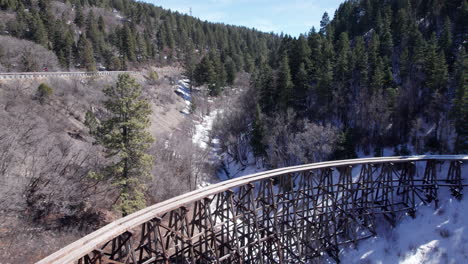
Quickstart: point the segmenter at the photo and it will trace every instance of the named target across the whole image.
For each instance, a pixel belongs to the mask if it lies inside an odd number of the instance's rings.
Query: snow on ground
[[[205,149],[209,146],[210,142],[210,135],[212,128],[214,120],[215,119],[217,115],[222,113],[222,110],[213,110],[215,111],[211,111],[209,115],[203,116],[202,120],[200,122],[196,122],[195,125],[195,130],[192,139],[193,142],[203,149]],[[219,143],[219,140],[214,140],[213,144],[214,143]]]
[[[380,264],[401,263],[408,264],[431,263],[443,264],[448,263],[468,263],[468,198],[460,201],[451,198],[447,191],[440,194],[440,207],[436,210],[431,206],[419,206],[415,219],[404,216],[394,229],[386,225],[380,226],[376,237],[362,241],[356,246],[351,246],[343,248],[340,253],[341,263],[363,263],[367,264],[374,263]],[[211,139],[210,134],[214,121],[218,114],[222,114],[223,110],[218,109],[203,117],[201,121],[195,123],[195,131],[191,140],[201,148],[209,151],[209,162],[222,162],[223,168],[218,174],[219,180],[226,180],[267,170],[257,163],[251,152],[242,164],[233,160],[227,153],[220,153],[219,139]],[[383,151],[385,156],[394,156],[393,149],[387,148]],[[198,184],[198,188],[205,187],[211,183],[206,180],[201,180]],[[187,99],[190,103],[190,93],[183,89],[186,85],[180,85],[180,94],[187,92]],[[362,158],[367,156],[361,152],[357,155]]]
[[[183,98],[186,104],[186,106],[182,111],[182,113],[187,114],[187,115],[190,114],[191,108],[191,104],[192,98],[190,90],[189,85],[190,80],[186,79],[183,79],[178,81],[175,92],[177,94]]]
[[[412,264],[427,263],[468,263],[468,198],[461,201],[447,197],[442,197],[440,207],[436,210],[431,206],[420,206],[416,214],[416,218],[406,217],[393,229],[378,232],[377,237],[372,238],[363,241],[358,244],[357,249],[349,248],[344,249],[341,253],[341,257],[342,263],[379,263],[383,264],[398,263]]]
[[[222,159],[219,155],[220,151],[220,144],[219,139],[215,138],[211,138],[210,134],[212,129],[215,118],[224,111],[221,109],[217,109],[202,117],[201,121],[195,121],[194,132],[192,138],[192,142],[203,150],[208,151],[207,162],[213,164],[217,164]],[[200,188],[205,187],[211,184],[210,177],[207,175],[202,175],[197,183],[197,187]]]
[[[248,175],[267,170],[267,169],[260,165],[262,164],[257,163],[252,153],[249,153],[246,161],[242,164],[233,160],[231,156],[230,156],[225,153],[221,155],[223,165],[223,169],[218,172],[218,178],[222,181],[231,179]]]
[[[360,242],[355,249],[354,245],[343,249],[340,254],[341,263],[386,264],[394,263],[411,264],[433,263],[435,264],[468,263],[468,199],[466,198],[461,201],[451,198],[448,190],[440,189],[440,207],[435,211],[433,205],[427,206],[421,204],[418,208],[415,219],[405,215],[393,230],[388,224],[382,224],[378,229],[377,236]],[[225,168],[218,175],[219,180],[226,180],[267,170],[257,165],[253,156],[249,154],[248,160],[241,164],[232,160],[225,152],[222,157]],[[393,149],[385,148],[383,152],[385,156],[394,156]],[[352,171],[354,176],[359,175],[360,167]],[[367,157],[362,153],[358,153],[360,158]],[[327,263],[334,263],[334,261],[323,260]],[[467,169],[461,173],[466,174]]]

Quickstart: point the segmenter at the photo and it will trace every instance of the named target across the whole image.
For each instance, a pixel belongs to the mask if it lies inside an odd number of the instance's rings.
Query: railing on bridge
[[[136,74],[141,73],[136,71],[97,71],[95,72],[26,72],[4,73],[0,73],[0,79],[21,79],[34,78],[57,77],[82,77],[99,76],[112,75],[124,73]]]
[[[171,199],[144,209],[110,224],[73,243],[38,263],[130,263],[134,264],[161,263],[315,263],[326,257],[339,262],[339,247],[376,235],[376,222],[386,221],[393,225],[405,214],[412,216],[419,205],[433,203],[437,206],[439,189],[445,189],[460,200],[462,196],[462,188],[468,184],[462,176],[462,163],[468,161],[468,156],[427,156],[372,158],[325,162],[279,169],[255,174],[215,184]]]

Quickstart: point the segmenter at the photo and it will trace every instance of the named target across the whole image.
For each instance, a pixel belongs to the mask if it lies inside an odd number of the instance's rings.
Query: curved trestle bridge
[[[317,263],[326,258],[339,262],[339,251],[341,246],[374,236],[376,232],[376,224],[382,221],[394,225],[404,215],[414,216],[416,208],[423,204],[432,204],[437,207],[440,192],[446,192],[461,200],[463,187],[468,186],[462,167],[468,160],[467,155],[437,156],[385,157],[324,162],[267,171],[215,184],[162,202],[125,217],[92,233],[44,259],[38,263],[79,263],[84,264],[107,263],[147,264],[154,263]]]

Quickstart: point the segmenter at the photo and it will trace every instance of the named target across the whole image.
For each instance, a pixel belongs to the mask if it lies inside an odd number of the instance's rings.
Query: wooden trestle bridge
[[[437,207],[440,193],[445,192],[461,200],[463,187],[468,186],[463,174],[463,162],[468,162],[468,155],[451,156],[426,156],[371,158],[325,162],[279,169],[255,174],[219,183],[179,196],[144,209],[110,224],[69,245],[38,263],[78,263],[82,264],[109,263],[147,264],[153,263],[319,263],[325,258],[339,262],[339,252],[341,247],[376,235],[376,224],[387,223],[393,225],[404,215],[414,216],[418,206],[432,204]]]

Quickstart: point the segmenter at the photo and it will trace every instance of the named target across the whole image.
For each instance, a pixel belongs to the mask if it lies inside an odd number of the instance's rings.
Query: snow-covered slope
[[[440,190],[440,202],[439,207],[436,211],[433,204],[428,206],[421,204],[418,208],[414,219],[408,216],[403,216],[394,229],[383,220],[378,229],[377,236],[363,241],[356,245],[352,245],[341,250],[340,255],[341,263],[387,264],[394,263],[416,264],[429,263],[439,264],[452,263],[468,263],[468,198],[459,201],[451,197],[448,190]],[[209,150],[210,154],[210,160],[223,163],[223,169],[218,171],[217,177],[222,181],[266,170],[255,161],[253,155],[249,152],[248,159],[242,164],[235,162],[227,153],[220,153],[219,144],[219,139],[211,139],[210,135],[214,121],[218,115],[224,112],[219,109],[213,111],[208,115],[202,117],[200,121],[196,122],[192,141],[202,149]],[[384,156],[394,156],[393,149],[384,148]],[[201,180],[198,187],[206,187],[210,182]],[[358,157],[371,157],[360,153]],[[335,263],[329,259],[324,263]],[[468,172],[464,169],[463,174]]]
[[[450,263],[468,263],[468,199],[464,199],[460,201],[447,197],[442,197],[440,207],[436,210],[431,206],[420,206],[416,214],[416,218],[406,217],[393,229],[379,230],[377,237],[366,240],[359,243],[356,249],[350,247],[341,251],[341,257],[342,263],[379,263],[383,264],[398,263],[412,264],[427,263],[441,264]]]

